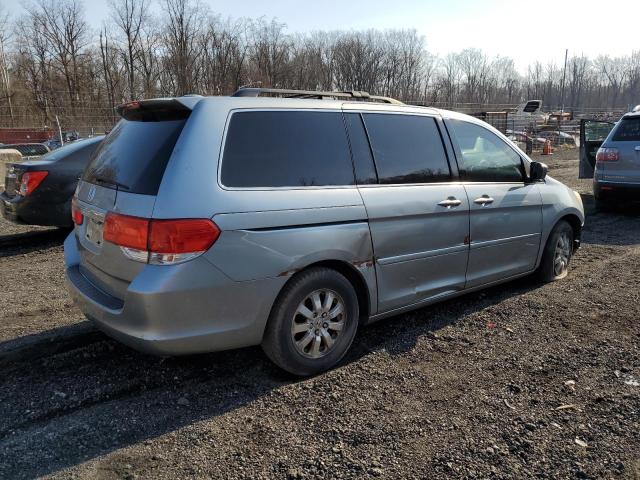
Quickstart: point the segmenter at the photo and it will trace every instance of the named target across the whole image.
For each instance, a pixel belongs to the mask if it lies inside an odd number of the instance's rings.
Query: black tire
[[[538,271],[538,278],[543,282],[552,282],[566,277],[568,273],[568,268],[573,252],[574,231],[567,221],[561,220],[554,227],[549,237],[545,246],[541,262]],[[559,268],[558,264],[558,248],[561,248],[568,241],[568,249],[562,255],[562,259],[566,258],[566,262],[564,262],[564,268]],[[562,246],[560,244],[562,237]]]
[[[356,292],[349,280],[335,270],[321,267],[315,267],[296,274],[283,289],[272,308],[262,343],[262,347],[267,356],[277,365],[288,372],[298,376],[309,376],[330,369],[340,362],[351,346],[357,330],[359,319],[359,306]],[[327,318],[325,323],[312,328],[313,322],[324,321],[317,317],[310,318],[296,312],[303,302],[312,302],[311,297],[318,292],[320,296],[325,292],[321,303],[324,308],[328,296],[335,294],[334,300],[336,308],[341,303],[344,314],[338,314],[334,323]],[[342,321],[341,331],[322,330],[320,336],[315,328],[320,328],[330,323],[336,325]],[[301,352],[299,345],[304,342],[306,335],[312,335],[310,352]],[[324,339],[327,334],[336,336],[330,348]],[[292,329],[294,324],[300,328],[309,328],[309,330],[293,334]],[[311,351],[316,343],[326,348],[324,352]],[[329,314],[339,309],[326,308]],[[308,355],[323,355],[314,359]],[[310,314],[316,312],[312,307]]]

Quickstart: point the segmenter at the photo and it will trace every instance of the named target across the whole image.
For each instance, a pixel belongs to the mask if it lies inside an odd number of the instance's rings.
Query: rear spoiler
[[[132,121],[165,121],[185,119],[189,116],[192,110],[195,106],[203,97],[194,95],[175,98],[164,98],[134,101],[128,102],[117,107],[116,111],[122,118]]]

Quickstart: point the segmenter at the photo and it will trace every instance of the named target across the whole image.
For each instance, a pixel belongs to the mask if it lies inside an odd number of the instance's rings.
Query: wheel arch
[[[573,251],[577,250],[579,248],[581,239],[582,231],[582,222],[578,216],[572,213],[570,213],[565,215],[558,219],[554,225],[554,227],[561,221],[566,221],[571,227],[573,231],[574,242]]]
[[[578,213],[570,210],[566,210],[557,216],[552,223],[546,223],[547,226],[544,229],[543,236],[541,240],[538,256],[536,263],[536,268],[537,270],[540,266],[545,248],[553,230],[560,221],[566,221],[572,229],[574,236],[574,242],[573,251],[578,250],[581,240],[583,221]]]
[[[357,267],[343,260],[328,259],[311,263],[295,271],[282,286],[271,307],[271,311],[273,311],[282,293],[290,282],[300,274],[310,269],[317,267],[324,267],[336,271],[345,277],[351,284],[354,288],[358,300],[360,323],[366,322],[372,312],[371,296],[367,282],[362,274]]]

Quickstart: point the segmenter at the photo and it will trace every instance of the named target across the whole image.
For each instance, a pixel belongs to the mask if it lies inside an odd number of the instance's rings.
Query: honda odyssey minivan
[[[243,88],[230,97],[190,96],[132,102],[118,108],[122,118],[101,144],[79,182],[73,204],[74,230],[65,241],[66,278],[73,298],[85,315],[107,334],[138,349],[163,355],[189,354],[259,345],[276,364],[295,375],[310,375],[335,366],[346,354],[360,325],[532,273],[547,281],[564,278],[572,255],[579,244],[584,215],[580,195],[546,175],[546,166],[532,161],[509,140],[486,123],[458,113],[403,104],[395,100],[359,92],[311,92]]]

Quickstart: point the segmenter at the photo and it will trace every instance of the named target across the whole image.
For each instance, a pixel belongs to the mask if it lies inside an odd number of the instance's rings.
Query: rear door
[[[466,279],[466,288],[472,288],[531,271],[535,268],[542,230],[542,201],[538,186],[526,183],[525,164],[519,153],[495,133],[480,125],[462,120],[448,120],[457,148],[458,164],[470,204],[470,248]]]
[[[595,169],[596,157],[596,153],[607,137],[615,124],[613,122],[591,119],[582,119],[580,122],[580,147],[579,178],[593,178]]]
[[[78,185],[76,194],[79,207],[85,218],[83,224],[75,227],[81,258],[80,268],[83,274],[97,286],[112,295],[121,298],[130,282],[145,265],[128,257],[122,248],[103,240],[105,216],[111,211],[130,216],[150,218],[163,175],[178,138],[187,120],[190,110],[181,107],[172,111],[137,113],[121,120],[99,146]]]
[[[374,251],[378,286],[379,312],[384,312],[463,289],[468,252],[467,239],[469,206],[463,186],[459,184],[447,158],[452,154],[443,143],[441,120],[435,116],[373,112],[359,113],[346,113],[352,150],[366,142],[356,140],[366,136],[363,124],[370,140],[371,149],[357,149],[365,156],[373,155],[378,182],[373,184],[367,180],[371,177],[356,159],[356,165],[359,188],[367,211]]]

